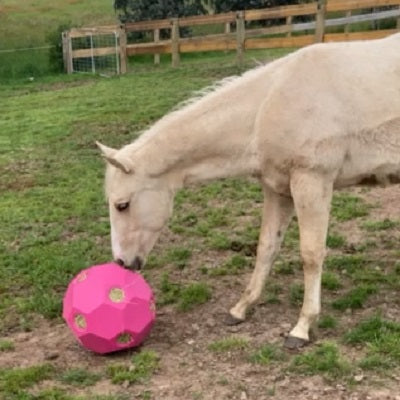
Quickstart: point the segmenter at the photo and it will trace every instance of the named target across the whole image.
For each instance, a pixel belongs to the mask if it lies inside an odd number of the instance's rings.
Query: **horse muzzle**
[[[143,259],[137,256],[136,256],[131,264],[127,265],[128,264],[125,264],[124,260],[120,259],[115,260],[116,263],[121,266],[129,269],[134,271],[138,271],[141,270],[144,264]]]

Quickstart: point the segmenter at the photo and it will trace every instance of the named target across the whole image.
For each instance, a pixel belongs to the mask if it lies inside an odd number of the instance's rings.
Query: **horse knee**
[[[301,257],[303,262],[304,268],[304,269],[308,269],[313,270],[318,269],[321,267],[326,254],[326,252],[325,248],[321,249],[309,248],[302,248],[301,251]]]

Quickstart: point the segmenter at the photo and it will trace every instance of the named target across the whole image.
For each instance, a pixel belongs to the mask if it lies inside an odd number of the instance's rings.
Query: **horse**
[[[382,39],[335,43],[314,44],[222,83],[209,92],[159,119],[135,141],[117,150],[96,142],[106,162],[105,191],[109,206],[113,257],[122,265],[136,270],[141,268],[172,213],[174,194],[182,187],[211,180],[236,176],[252,176],[259,180],[264,196],[263,213],[254,271],[248,284],[238,302],[228,311],[227,324],[235,324],[245,321],[247,311],[259,298],[282,242],[285,231],[293,216],[297,216],[300,234],[300,250],[304,274],[304,297],[299,319],[284,341],[288,348],[297,349],[310,342],[309,330],[321,312],[321,275],[324,260],[332,194],[335,189],[372,181],[383,184],[400,183],[400,33]]]

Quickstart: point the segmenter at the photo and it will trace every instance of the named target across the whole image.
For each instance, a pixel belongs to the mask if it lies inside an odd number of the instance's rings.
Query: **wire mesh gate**
[[[104,27],[100,28],[92,28],[74,29],[63,33],[64,64],[65,68],[68,73],[88,73],[99,74],[109,76],[124,73],[126,72],[126,59],[125,52],[126,36],[124,31],[118,28],[112,27]]]

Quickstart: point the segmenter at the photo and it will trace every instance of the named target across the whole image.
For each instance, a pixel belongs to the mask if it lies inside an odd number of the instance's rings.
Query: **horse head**
[[[124,148],[120,150],[113,149],[97,142],[103,156],[107,162],[105,182],[105,190],[108,203],[111,229],[111,238],[113,257],[121,265],[134,269],[140,269],[144,264],[147,257],[157,240],[161,231],[166,224],[172,213],[174,192],[170,187],[167,180],[149,175],[139,165],[135,165],[133,158],[128,149]]]

